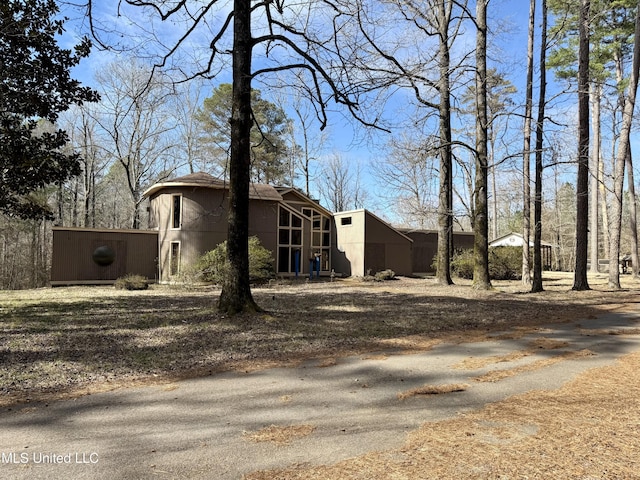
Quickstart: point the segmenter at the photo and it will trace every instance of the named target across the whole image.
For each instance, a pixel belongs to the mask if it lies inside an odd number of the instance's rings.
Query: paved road
[[[0,479],[141,479],[146,478],[237,479],[254,470],[283,467],[296,463],[331,463],[369,451],[401,446],[407,432],[426,422],[441,420],[504,398],[535,389],[555,389],[584,370],[614,362],[620,356],[640,349],[640,335],[585,335],[585,330],[611,329],[620,330],[635,328],[636,315],[608,314],[596,319],[553,326],[517,339],[494,339],[486,342],[440,345],[424,353],[372,355],[341,359],[333,366],[323,366],[315,360],[295,368],[279,368],[245,374],[229,373],[164,385],[126,389],[43,405],[24,405],[0,410]],[[540,349],[516,361],[493,363],[476,370],[451,368],[464,359],[503,355],[532,348],[530,343],[538,337],[568,342],[562,349]],[[287,445],[248,441],[245,434],[269,426],[312,425],[314,432]],[[595,355],[581,356],[494,382],[476,382],[474,377],[496,370],[512,369],[558,355],[587,349]],[[468,383],[468,390],[444,395],[418,396],[399,401],[398,393],[427,384],[437,384]]]

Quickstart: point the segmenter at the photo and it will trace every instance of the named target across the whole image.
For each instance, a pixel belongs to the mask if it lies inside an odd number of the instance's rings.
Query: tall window
[[[331,220],[328,216],[324,215],[317,211],[313,210],[312,217],[312,250],[316,253],[320,253],[321,271],[330,271],[331,226]]]
[[[279,213],[278,238],[278,273],[293,273],[297,271],[300,272],[302,268],[302,254],[303,224],[302,217],[280,206]]]
[[[170,249],[170,276],[174,276],[178,274],[180,269],[180,242],[171,242]]]
[[[182,195],[172,195],[172,228],[177,229],[181,228],[181,221],[182,199]]]

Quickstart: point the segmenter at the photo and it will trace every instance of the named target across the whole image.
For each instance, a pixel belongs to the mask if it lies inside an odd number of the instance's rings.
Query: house
[[[176,282],[183,269],[227,239],[227,229],[229,186],[225,181],[201,172],[187,175],[151,186],[143,193],[149,202],[149,230],[110,230],[54,227],[51,278],[51,285],[113,283],[117,278],[130,273],[139,274],[160,282]],[[389,269],[400,275],[432,273],[438,235],[436,231],[400,229],[395,228],[366,209],[333,213],[295,188],[256,184],[250,184],[249,235],[258,237],[262,245],[273,253],[277,275],[289,277],[315,275],[363,276]],[[453,232],[454,249],[472,249],[474,235],[470,232]],[[490,246],[522,246],[522,235],[512,233],[492,241]],[[544,267],[549,268],[551,261],[551,245],[543,243]]]
[[[523,235],[517,233],[511,232],[495,239],[488,244],[490,248],[509,246],[522,248],[525,243]],[[552,263],[552,245],[545,242],[541,242],[542,260],[542,268],[545,270],[550,270]],[[530,249],[534,247],[534,242],[530,239],[529,244]]]
[[[136,273],[159,282],[177,281],[183,269],[227,239],[227,229],[229,186],[224,180],[199,172],[155,184],[143,192],[149,203],[149,230],[110,230],[54,227],[51,285],[82,283],[91,284],[111,283],[125,274]],[[333,213],[295,188],[256,184],[250,184],[249,235],[258,237],[262,245],[273,253],[277,276],[331,275],[362,276],[389,269],[400,275],[432,272],[433,258],[437,249],[437,232],[422,230],[399,230],[365,209]],[[454,232],[454,248],[473,248],[473,233]]]
[[[264,247],[274,253],[276,274],[284,276],[308,275],[315,271],[327,276],[333,272],[344,275],[364,276],[368,271],[393,270],[398,274],[407,275],[411,273],[411,240],[385,222],[366,210],[334,214],[315,201],[294,188],[252,184],[250,190],[249,235],[258,237]],[[192,263],[205,252],[214,248],[227,238],[228,184],[205,173],[199,172],[154,185],[143,193],[149,199],[150,225],[158,234],[158,277],[161,282],[172,281],[183,266]]]

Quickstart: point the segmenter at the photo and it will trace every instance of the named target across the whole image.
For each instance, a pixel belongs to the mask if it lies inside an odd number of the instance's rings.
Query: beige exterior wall
[[[158,228],[160,260],[160,281],[170,282],[175,273],[192,264],[202,255],[227,239],[228,191],[201,187],[173,187],[162,189],[150,198],[150,211],[153,225]],[[275,252],[278,203],[274,201],[250,200],[250,211],[249,235],[258,237],[264,247]],[[180,196],[182,209],[180,216],[180,228],[173,228],[173,196]],[[172,266],[172,256],[176,253],[174,248],[178,248],[178,265]]]
[[[334,257],[334,267],[338,273],[354,276],[364,276],[369,272],[373,274],[379,271],[390,269],[399,275],[410,275],[412,271],[412,241],[407,237],[365,209],[347,212],[334,213],[336,236],[336,247]]]
[[[334,260],[334,268],[336,272],[346,276],[363,276],[366,274],[365,265],[365,227],[366,223],[364,210],[347,212],[341,212],[334,214],[334,222],[336,234]]]
[[[118,278],[128,274],[140,274],[151,280],[157,280],[158,241],[157,232],[153,231],[129,230],[107,230],[76,228],[53,227],[53,245],[51,275],[51,285],[83,284],[112,284]],[[112,264],[102,266],[95,262],[93,256],[97,248],[107,246],[115,255]]]

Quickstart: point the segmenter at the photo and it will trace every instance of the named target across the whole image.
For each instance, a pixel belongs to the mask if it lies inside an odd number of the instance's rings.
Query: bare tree
[[[124,170],[133,211],[130,226],[135,229],[140,227],[140,208],[143,190],[148,184],[165,176],[175,168],[174,159],[170,152],[175,143],[171,135],[177,123],[166,107],[173,95],[173,90],[170,84],[157,73],[150,78],[150,69],[143,64],[134,61],[113,63],[98,73],[97,79],[101,87],[102,102],[101,109],[96,118],[103,133],[102,143],[112,154],[114,161],[119,163]]]
[[[328,208],[336,212],[362,208],[365,196],[361,182],[359,165],[356,165],[355,172],[352,167],[354,163],[346,161],[339,153],[334,153],[329,158],[327,162],[321,169],[320,179],[318,185],[321,196],[324,200]]]
[[[81,154],[81,174],[75,178],[76,185],[74,207],[82,218],[75,224],[87,227],[95,227],[100,224],[97,209],[100,179],[104,176],[104,171],[107,165],[106,151],[100,143],[98,124],[96,120],[96,112],[99,107],[95,105],[84,105],[80,107],[71,109],[61,116],[60,121],[69,135],[70,141],[69,146]]]
[[[591,155],[591,161],[589,170],[590,174],[589,229],[589,248],[590,270],[593,274],[598,272],[599,246],[599,221],[598,216],[600,196],[599,193],[600,184],[602,180],[601,171],[602,158],[601,153],[601,109],[602,87],[601,82],[590,82],[590,95],[592,114],[592,122],[593,137]]]
[[[437,224],[437,181],[437,151],[435,143],[437,139],[433,137],[422,139],[419,135],[404,134],[391,139],[384,156],[373,164],[373,172],[382,190],[390,191],[391,200],[406,225],[421,229],[434,228]]]
[[[465,56],[453,65],[451,59],[452,45],[458,35],[463,21],[471,16],[466,6],[466,1],[444,0],[431,0],[424,2],[409,0],[387,0],[379,5],[395,7],[377,14],[373,21],[363,13],[358,17],[361,31],[378,59],[368,66],[368,72],[381,83],[397,87],[406,87],[412,91],[419,106],[429,112],[423,116],[429,118],[434,111],[438,122],[439,188],[438,211],[438,245],[436,277],[437,282],[444,285],[452,284],[450,265],[453,242],[453,158],[452,113],[451,101],[453,72],[464,64]],[[416,55],[406,55],[404,50],[398,44],[397,39],[388,43],[379,31],[388,28],[395,33],[402,27],[404,39],[416,42]],[[429,43],[434,45],[432,49],[424,47]],[[434,72],[433,77],[429,77],[428,72]]]
[[[258,78],[262,80],[286,73],[301,73],[305,81],[302,89],[315,104],[320,123],[323,127],[328,123],[326,107],[330,100],[345,106],[354,117],[368,124],[358,109],[359,94],[370,86],[347,68],[359,47],[357,37],[342,38],[343,32],[350,30],[354,7],[351,2],[318,1],[288,4],[281,0],[258,2],[235,0],[229,4],[210,0],[205,2],[136,0],[124,0],[118,5],[141,8],[145,22],[172,22],[176,40],[168,46],[155,43],[156,47],[164,50],[159,53],[158,67],[177,68],[188,78],[213,75],[230,63],[233,88],[232,95],[229,186],[228,243],[229,276],[223,287],[218,304],[221,311],[231,313],[260,310],[251,295],[248,265],[248,235],[251,129],[253,122],[251,99],[252,82]],[[194,45],[207,33],[209,52],[203,63],[187,65],[182,61],[185,55],[192,55]],[[100,42],[99,30],[102,26],[92,22],[94,32]],[[252,61],[258,55],[262,61],[254,69]],[[94,0],[88,0],[88,8],[91,15]],[[126,19],[136,24],[134,15]],[[154,32],[151,27],[139,31]],[[110,39],[105,36],[103,45]]]
[[[187,163],[190,173],[194,173],[200,171],[208,171],[209,163],[199,135],[200,130],[196,115],[197,112],[202,103],[202,91],[203,83],[201,79],[194,79],[193,81],[176,86],[177,91],[175,96],[171,97],[172,102],[173,114],[176,120],[177,135],[179,140],[177,143],[176,155]]]
[[[620,289],[618,260],[620,253],[620,244],[622,217],[623,187],[624,181],[624,170],[630,147],[630,137],[638,83],[638,77],[640,73],[640,0],[636,8],[635,32],[632,67],[626,97],[624,103],[622,124],[615,162],[613,199],[611,206],[609,256],[609,272],[608,283],[611,288]]]
[[[312,189],[315,169],[318,168],[318,162],[324,150],[327,139],[327,129],[319,130],[316,112],[300,91],[293,89],[286,91],[282,89],[275,93],[278,103],[292,112],[288,128],[289,142],[290,146],[288,150],[290,157],[289,165],[290,185],[297,185],[296,179],[302,178],[302,188],[307,196],[311,196],[313,191],[317,192],[317,185]],[[304,84],[303,79],[298,76],[299,84]],[[286,79],[282,79],[283,85],[286,85]]]

